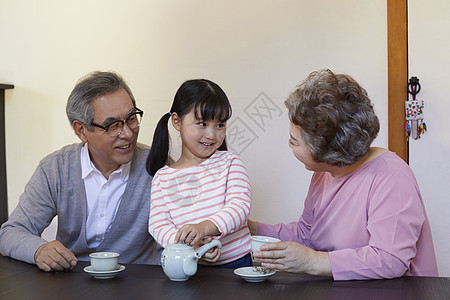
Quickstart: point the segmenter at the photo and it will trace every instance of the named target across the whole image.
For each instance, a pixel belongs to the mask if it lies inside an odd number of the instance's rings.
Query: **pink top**
[[[329,172],[315,172],[312,177],[302,216],[299,221],[286,224],[270,225],[259,223],[259,234],[277,237],[284,241],[293,241],[301,243],[315,250],[328,252],[331,264],[334,280],[393,278],[405,275],[420,276],[438,276],[437,268],[430,227],[419,188],[413,173],[407,164],[394,153],[387,152],[344,177],[334,179]]]
[[[218,151],[199,165],[180,169],[174,169],[167,166],[160,169],[155,175],[152,182],[149,227],[149,231],[156,241],[164,247],[174,242],[175,235],[179,228],[186,224],[195,224],[205,220],[210,220],[216,225],[221,234],[219,238],[222,244],[221,256],[215,264],[224,264],[245,256],[251,250],[251,237],[247,226],[247,222],[251,201],[251,190],[247,172],[241,159],[236,155],[230,152]]]

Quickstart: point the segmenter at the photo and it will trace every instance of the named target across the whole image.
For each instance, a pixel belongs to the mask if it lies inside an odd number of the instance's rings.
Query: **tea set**
[[[84,271],[90,274],[95,278],[100,279],[109,279],[115,277],[119,273],[125,270],[125,266],[118,264],[118,259],[121,254],[114,252],[96,252],[90,254],[90,259],[91,265],[84,268]]]
[[[212,241],[204,245],[197,249],[186,244],[179,243],[166,246],[162,253],[161,260],[161,264],[164,272],[171,281],[184,281],[196,273],[198,260],[209,250],[215,247],[220,248],[222,247],[220,240],[212,240]]]
[[[186,281],[197,272],[197,264],[199,259],[207,252],[214,247],[221,248],[222,246],[219,240],[215,239],[210,242],[196,249],[186,244],[178,243],[171,244],[165,247],[161,256],[161,264],[163,271],[168,278],[173,281]],[[94,252],[89,255],[90,259],[91,265],[84,268],[84,271],[98,279],[107,279],[115,277],[119,273],[125,270],[125,266],[118,264],[119,253],[111,252]],[[249,282],[260,282],[275,274],[275,271],[264,268],[257,264],[253,259],[252,254],[253,267],[244,267],[234,270],[234,273]],[[263,236],[252,236],[251,249],[252,247],[252,253],[260,250],[261,245],[274,242],[279,242],[280,240],[275,238]]]

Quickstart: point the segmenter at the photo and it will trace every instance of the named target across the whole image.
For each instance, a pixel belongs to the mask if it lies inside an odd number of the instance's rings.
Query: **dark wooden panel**
[[[0,84],[0,224],[6,221],[8,217],[8,210],[7,189],[6,166],[5,140],[5,115],[4,111],[5,93],[5,89],[11,89],[15,87],[12,85],[4,84]]]

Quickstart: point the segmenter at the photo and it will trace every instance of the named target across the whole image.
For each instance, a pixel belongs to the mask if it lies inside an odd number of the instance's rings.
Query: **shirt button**
[[[101,216],[103,219],[104,215],[105,214],[100,214],[100,218]]]

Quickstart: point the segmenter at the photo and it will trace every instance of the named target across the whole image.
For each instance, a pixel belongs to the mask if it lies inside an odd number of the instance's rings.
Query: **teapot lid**
[[[178,250],[189,250],[193,249],[193,247],[183,243],[173,243],[166,246],[165,249]]]

